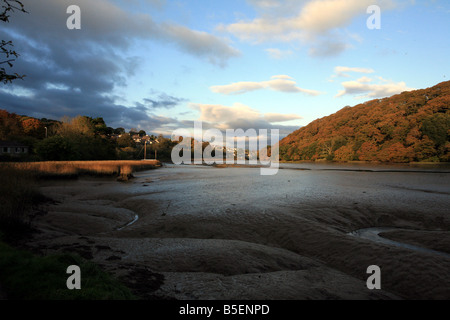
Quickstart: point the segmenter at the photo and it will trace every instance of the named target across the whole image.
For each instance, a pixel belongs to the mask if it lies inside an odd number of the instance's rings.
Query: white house
[[[29,150],[29,147],[21,143],[13,141],[0,141],[0,155],[8,154],[9,155],[14,156],[18,156],[28,154]]]

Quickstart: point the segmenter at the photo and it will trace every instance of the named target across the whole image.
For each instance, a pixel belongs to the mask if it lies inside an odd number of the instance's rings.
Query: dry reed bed
[[[153,169],[160,166],[160,162],[156,160],[135,161],[131,160],[120,161],[113,160],[111,161],[52,161],[42,162],[6,163],[1,165],[4,167],[22,171],[31,173],[39,178],[54,178],[77,177],[81,175],[106,176],[118,176],[122,179],[126,180],[131,177],[133,172]]]

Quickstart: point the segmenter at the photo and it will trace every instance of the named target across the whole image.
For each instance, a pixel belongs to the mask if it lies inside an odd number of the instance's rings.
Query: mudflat
[[[106,178],[81,178],[75,181],[45,181],[40,187],[41,192],[55,201],[45,205],[45,214],[36,217],[33,224],[39,231],[26,245],[42,253],[75,252],[97,263],[123,280],[143,299],[262,299],[266,300],[335,299],[450,299],[450,258],[428,252],[352,236],[351,232],[364,228],[385,227],[392,230],[379,235],[400,242],[448,253],[450,240],[450,191],[449,170],[377,166],[314,165],[286,164],[273,176],[261,176],[258,167],[165,166],[159,169],[137,173],[133,179],[125,183]],[[381,290],[369,290],[366,285],[367,269],[371,264],[381,267]]]

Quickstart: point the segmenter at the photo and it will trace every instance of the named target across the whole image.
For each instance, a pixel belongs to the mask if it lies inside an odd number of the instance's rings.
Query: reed
[[[128,160],[122,161],[117,161],[114,160],[110,161],[56,161],[38,162],[16,163],[7,163],[10,168],[31,174],[40,179],[65,178],[76,178],[81,175],[98,176],[117,176],[121,180],[128,180],[134,172],[153,169],[160,166],[160,162],[155,160],[137,161]]]
[[[0,188],[0,230],[8,236],[13,235],[18,235],[27,230],[29,226],[29,218],[28,214],[32,207],[40,201],[40,195],[35,186],[35,182],[34,175],[27,171],[22,171],[10,166],[2,166],[0,168],[0,175],[1,179]]]

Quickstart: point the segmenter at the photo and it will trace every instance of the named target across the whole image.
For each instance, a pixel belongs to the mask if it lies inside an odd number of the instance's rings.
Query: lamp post
[[[146,151],[147,139],[144,144],[144,160],[146,160]]]

